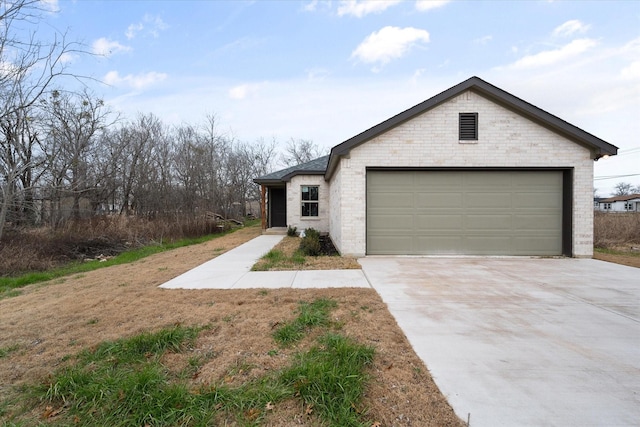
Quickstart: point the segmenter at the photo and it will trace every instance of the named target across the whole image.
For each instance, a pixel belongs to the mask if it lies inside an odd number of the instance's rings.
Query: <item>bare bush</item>
[[[640,213],[609,213],[595,212],[594,223],[594,246],[601,248],[614,248],[622,246],[636,245],[640,245]]]
[[[193,238],[209,234],[221,233],[229,226],[209,218],[161,218],[147,219],[138,217],[113,215],[95,217],[66,223],[61,227],[55,229],[47,227],[33,229],[13,230],[5,235],[0,246],[0,276],[9,276],[31,271],[41,271],[73,261],[79,261],[100,256],[114,256],[126,250],[150,244],[171,242],[183,238]]]

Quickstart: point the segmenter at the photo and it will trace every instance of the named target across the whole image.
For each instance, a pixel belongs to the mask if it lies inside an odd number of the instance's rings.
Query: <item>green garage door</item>
[[[562,189],[563,176],[561,171],[367,171],[367,254],[445,255],[449,254],[472,255],[562,255]]]

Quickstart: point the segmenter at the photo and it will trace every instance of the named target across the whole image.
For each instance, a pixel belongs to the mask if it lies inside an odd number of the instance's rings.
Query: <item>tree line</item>
[[[102,100],[86,92],[70,93],[54,90],[34,105],[17,109],[0,117],[0,163],[2,195],[0,202],[0,236],[3,224],[48,224],[54,227],[68,220],[99,214],[132,214],[153,217],[173,215],[190,216],[214,213],[227,217],[245,217],[251,208],[247,201],[258,200],[258,188],[251,179],[270,172],[276,160],[275,142],[257,141],[253,143],[241,142],[219,131],[214,115],[207,116],[202,123],[168,126],[152,114],[139,114],[134,120],[121,120],[114,116]]]
[[[38,37],[39,25],[47,14],[39,0],[0,0],[0,239],[7,224],[22,226],[45,224],[56,227],[66,221],[99,214],[141,215],[151,218],[161,216],[193,216],[213,213],[228,217],[244,216],[254,208],[247,202],[259,200],[259,189],[251,179],[270,172],[280,163],[286,165],[304,162],[321,155],[322,151],[312,141],[291,139],[283,154],[276,153],[276,142],[261,139],[252,143],[240,141],[220,131],[214,115],[207,116],[200,123],[169,126],[152,114],[141,113],[133,119],[125,120],[109,109],[102,99],[88,91],[82,77],[69,72],[66,59],[70,55],[88,54],[79,44],[67,41],[65,35],[56,32],[43,43]],[[71,91],[63,84],[70,80],[80,83],[81,91]]]

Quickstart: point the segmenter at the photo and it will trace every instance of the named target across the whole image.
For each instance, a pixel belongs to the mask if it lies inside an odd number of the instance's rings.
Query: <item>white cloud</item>
[[[309,69],[305,70],[307,74],[307,80],[312,81],[319,81],[323,80],[328,76],[330,75],[330,71],[326,69],[322,68],[311,68],[313,69]]]
[[[491,41],[493,37],[491,36],[493,35],[488,35],[481,37],[473,40],[473,41],[475,44],[484,45]]]
[[[125,31],[125,36],[129,39],[133,39],[137,34],[139,32],[144,28],[144,26],[141,22],[136,24],[132,24],[128,26],[126,33]]]
[[[590,25],[584,25],[581,21],[577,20],[570,20],[566,22],[555,28],[552,34],[555,37],[567,37],[577,33],[585,33],[590,27]]]
[[[441,7],[445,5],[451,1],[449,0],[417,0],[415,5],[417,10],[422,11],[427,11]]]
[[[543,51],[536,54],[525,56],[509,66],[509,68],[518,69],[523,69],[547,66],[555,64],[562,61],[581,54],[598,44],[597,40],[591,39],[576,39],[558,49]]]
[[[135,75],[131,74],[121,77],[117,71],[109,71],[103,79],[105,83],[114,86],[120,86],[125,85],[137,90],[140,90],[144,88],[160,82],[167,78],[167,74],[163,73],[153,72],[143,73]]]
[[[40,2],[43,6],[43,9],[52,13],[55,13],[60,11],[59,5],[59,1],[57,0],[40,0]]]
[[[371,13],[378,13],[382,12],[390,7],[400,3],[400,0],[378,0],[374,1],[360,0],[342,0],[339,5],[337,12],[339,16],[351,15],[360,18]]]
[[[123,45],[116,41],[112,41],[107,39],[103,37],[98,39],[93,42],[92,48],[92,52],[97,55],[106,56],[110,56],[117,53],[130,51],[131,47]]]
[[[261,85],[257,84],[242,84],[233,87],[229,89],[228,94],[229,98],[237,100],[241,100],[246,98],[250,95],[257,93]]]
[[[402,28],[387,26],[378,31],[371,34],[353,51],[351,57],[366,63],[378,63],[383,65],[394,59],[400,58],[405,54],[414,46],[421,43],[428,43],[430,38],[429,33],[425,30],[418,29],[411,27]]]
[[[147,25],[149,34],[156,38],[159,36],[159,32],[168,29],[169,25],[164,22],[160,16],[154,16],[148,14],[144,16],[143,20]]]
[[[640,61],[635,61],[628,66],[622,69],[621,72],[621,76],[625,79],[633,80],[637,79],[640,80]]]
[[[145,30],[145,34],[149,35],[155,38],[159,37],[161,31],[168,29],[169,25],[165,23],[160,16],[156,15],[145,14],[140,22],[130,24],[125,32],[125,36],[129,39],[132,39]]]

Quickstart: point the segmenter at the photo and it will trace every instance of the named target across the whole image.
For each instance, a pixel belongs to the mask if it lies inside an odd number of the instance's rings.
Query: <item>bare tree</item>
[[[73,52],[80,52],[75,49],[76,44],[66,42],[64,34],[56,33],[49,42],[42,42],[35,36],[43,16],[42,2],[37,0],[18,0],[12,1],[0,0],[0,120],[2,127],[3,136],[0,148],[3,155],[0,161],[0,237],[2,237],[9,209],[15,205],[15,196],[25,196],[28,205],[31,196],[34,161],[35,157],[33,152],[37,138],[30,123],[32,111],[56,78],[67,75],[64,58]]]
[[[628,195],[633,193],[633,185],[629,183],[621,182],[614,186],[615,191],[613,195],[614,196],[621,196]]]
[[[48,148],[49,168],[53,177],[51,188],[55,200],[59,203],[61,197],[70,197],[72,201],[71,216],[75,219],[80,218],[80,202],[94,187],[91,176],[94,171],[90,170],[91,164],[90,159],[96,146],[99,134],[109,125],[108,118],[111,113],[102,100],[94,97],[86,91],[79,94],[72,94],[53,91],[49,100],[44,103],[47,115]]]
[[[322,148],[310,140],[298,139],[291,138],[288,142],[285,148],[285,152],[282,154],[281,159],[282,163],[286,166],[293,166],[308,162],[327,154],[327,150]]]

